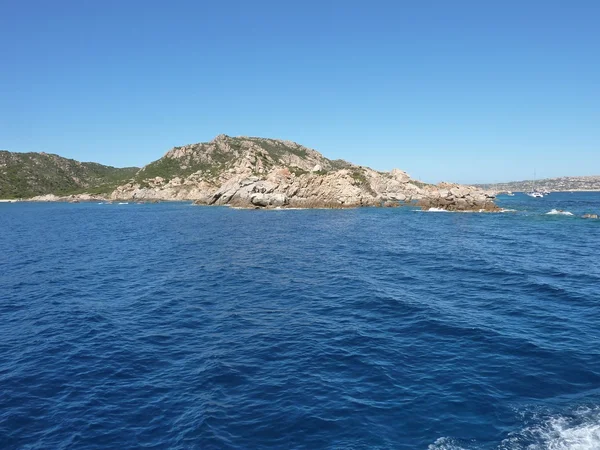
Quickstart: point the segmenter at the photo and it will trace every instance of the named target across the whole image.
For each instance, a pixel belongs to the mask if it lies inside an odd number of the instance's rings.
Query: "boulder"
[[[253,205],[258,206],[265,207],[269,205],[270,201],[270,196],[266,194],[262,193],[255,193],[250,196],[250,201]]]
[[[462,198],[466,196],[468,192],[466,188],[461,186],[457,186],[450,189],[450,193],[456,198]]]
[[[455,202],[455,206],[457,210],[468,210],[470,205],[469,205],[468,201],[464,198],[458,198]]]
[[[288,204],[288,199],[286,195],[282,193],[275,193],[270,195],[269,204],[272,206],[277,206],[275,207],[283,206]]]
[[[404,171],[394,168],[396,169],[392,169],[390,173],[393,178],[397,181],[404,183],[408,182],[410,180],[410,176]]]
[[[275,184],[271,182],[263,180],[262,180],[255,183],[253,188],[253,192],[264,193],[272,193],[278,187],[277,184]]]
[[[389,194],[388,197],[393,200],[396,200],[400,202],[404,202],[407,200],[407,196],[405,194],[401,193],[392,193],[394,194]]]
[[[449,190],[443,189],[437,190],[439,197],[443,198],[447,198],[452,196],[452,195]]]
[[[280,207],[288,204],[289,201],[287,196],[282,193],[276,193],[268,194],[258,192],[260,193],[253,193],[250,197],[250,203],[255,206],[264,207],[272,206],[275,207]]]

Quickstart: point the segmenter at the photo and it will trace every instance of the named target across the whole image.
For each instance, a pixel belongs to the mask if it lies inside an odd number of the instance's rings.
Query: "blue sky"
[[[331,158],[342,158],[383,171],[398,167],[426,181],[488,182],[531,178],[535,169],[538,177],[600,174],[600,0],[406,1],[274,1],[0,0],[0,148],[13,151],[42,151],[119,166],[142,165],[156,159],[173,146],[210,140],[218,134],[263,136],[293,140],[316,149]]]

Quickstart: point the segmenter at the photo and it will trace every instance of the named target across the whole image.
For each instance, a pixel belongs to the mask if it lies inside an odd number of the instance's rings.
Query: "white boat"
[[[534,198],[543,198],[544,196],[544,194],[536,189],[535,185],[536,181],[536,175],[534,170],[534,178],[532,184],[532,190],[525,195],[527,195]]]
[[[541,192],[535,191],[531,191],[533,192],[528,192],[527,195],[531,197],[538,198],[543,198],[544,196]]]

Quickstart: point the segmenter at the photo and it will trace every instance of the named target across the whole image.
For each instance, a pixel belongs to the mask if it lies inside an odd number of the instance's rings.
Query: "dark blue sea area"
[[[501,196],[497,202],[509,211],[499,214],[422,212],[411,207],[340,210],[237,210],[224,207],[197,207],[187,203],[125,204],[0,203],[0,449],[474,449],[583,450],[600,449],[600,220],[581,219],[583,213],[600,213],[600,193],[554,193],[541,199]]]

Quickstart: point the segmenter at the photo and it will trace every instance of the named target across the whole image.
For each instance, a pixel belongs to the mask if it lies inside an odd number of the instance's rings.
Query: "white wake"
[[[511,434],[496,447],[497,450],[600,450],[600,407],[589,408],[589,407],[579,409],[568,415],[551,416]],[[466,443],[444,436],[428,446],[428,450],[475,450],[483,447],[476,444]]]

